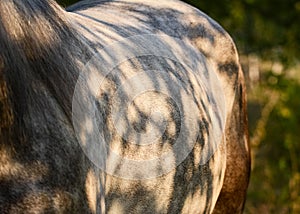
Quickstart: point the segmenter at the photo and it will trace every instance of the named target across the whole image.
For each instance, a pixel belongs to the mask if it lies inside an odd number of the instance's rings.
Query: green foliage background
[[[244,70],[248,87],[248,104],[253,167],[247,201],[244,213],[300,213],[300,84],[300,67],[299,63],[300,41],[300,1],[294,0],[220,0],[212,1],[187,0],[185,1],[199,8],[220,23],[231,35],[235,41],[241,56],[241,60]],[[60,5],[66,6],[76,2],[76,0],[59,0]]]

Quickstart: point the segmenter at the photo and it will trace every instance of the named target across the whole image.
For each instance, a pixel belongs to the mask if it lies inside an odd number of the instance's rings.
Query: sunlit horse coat
[[[199,213],[242,213],[249,176],[249,155],[244,80],[236,49],[229,35],[214,21],[198,10],[182,2],[174,0],[151,1],[147,0],[127,0],[113,1],[89,0],[80,2],[64,11],[52,0],[0,0],[0,7],[0,213]],[[156,162],[157,167],[153,169],[147,166],[135,169],[121,161],[117,162],[107,153],[102,163],[101,167],[84,152],[85,140],[82,129],[96,131],[94,121],[101,123],[97,125],[104,137],[108,147],[128,159],[141,160],[162,156],[164,152],[171,151],[175,142],[180,146],[191,143],[192,147],[186,157],[179,161],[180,150],[174,150],[166,171]],[[102,115],[102,120],[82,121],[74,109],[78,82],[92,68],[102,81],[100,85],[93,85],[96,114]],[[137,140],[157,121],[165,124],[162,135],[157,138],[155,144],[145,144]],[[136,81],[127,87],[133,91],[150,84],[152,89],[139,94],[130,100],[124,84],[131,83],[129,77],[141,75]],[[114,126],[113,111],[125,113],[125,122],[119,131]],[[104,71],[114,57],[126,54],[136,56],[119,62],[108,71]],[[105,168],[108,164],[117,166],[113,172]],[[125,46],[114,49],[113,44],[122,45],[125,40]],[[157,118],[151,109],[160,113]],[[136,55],[143,48],[144,54]],[[183,131],[183,137],[176,141]],[[103,69],[97,69],[97,63]]]

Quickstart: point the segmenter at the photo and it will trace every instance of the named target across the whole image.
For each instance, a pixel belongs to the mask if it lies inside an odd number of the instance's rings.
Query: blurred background
[[[190,4],[194,5],[220,23],[230,34],[234,40],[240,53],[240,58],[246,78],[248,90],[248,104],[250,137],[252,152],[252,172],[245,209],[245,213],[300,213],[300,54],[300,1],[294,0],[217,0],[213,1],[185,0]],[[57,0],[61,5],[65,7],[78,1],[74,0]]]

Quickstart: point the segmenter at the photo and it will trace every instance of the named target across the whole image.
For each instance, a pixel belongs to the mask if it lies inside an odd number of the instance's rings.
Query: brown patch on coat
[[[240,69],[239,76],[239,84],[236,89],[236,93],[234,105],[232,111],[233,112],[228,124],[226,131],[226,143],[227,141],[226,150],[227,156],[224,183],[215,208],[214,213],[230,214],[233,213],[243,213],[244,204],[246,199],[246,192],[248,187],[250,175],[250,166],[251,162],[250,157],[249,141],[248,130],[248,125],[246,101],[246,96],[244,80],[242,73]]]

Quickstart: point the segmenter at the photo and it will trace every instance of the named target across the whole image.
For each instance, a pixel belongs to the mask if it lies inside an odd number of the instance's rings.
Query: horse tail
[[[84,192],[80,187],[84,188],[84,179],[81,179],[82,171],[87,170],[87,164],[81,151],[80,146],[75,143],[71,120],[72,96],[81,67],[88,58],[89,49],[83,42],[82,38],[73,28],[66,12],[53,0],[0,0],[0,7],[0,213],[15,213],[31,211],[40,212],[44,209],[53,212],[61,211],[65,213],[82,212],[87,209],[84,200],[79,200],[85,197]],[[74,189],[72,185],[80,186]]]
[[[6,96],[10,96],[11,104],[16,117],[21,118],[31,101],[35,99],[35,93],[32,86],[39,82],[43,83],[38,90],[47,89],[51,95],[55,98],[67,116],[70,117],[72,95],[80,65],[84,60],[88,53],[87,48],[80,37],[72,27],[68,19],[67,13],[53,0],[43,0],[39,1],[23,0],[6,0],[0,2],[0,75],[7,88]],[[4,84],[2,83],[2,87],[4,91]]]

